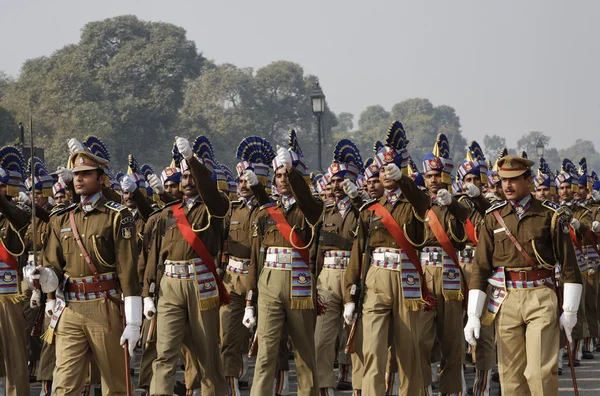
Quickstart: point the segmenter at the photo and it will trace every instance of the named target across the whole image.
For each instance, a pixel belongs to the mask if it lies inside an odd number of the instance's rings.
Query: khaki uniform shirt
[[[574,249],[569,236],[569,225],[570,219],[563,208],[558,205],[546,200],[541,202],[532,196],[530,206],[521,219],[519,219],[512,205],[506,201],[498,202],[488,209],[479,237],[479,243],[476,252],[469,288],[487,291],[488,279],[492,276],[494,269],[499,267],[516,268],[526,268],[530,266],[492,214],[492,210],[498,210],[509,230],[533,260],[538,262],[542,261],[549,265],[561,264],[562,270],[562,277],[565,282],[581,283],[581,276],[577,263]]]

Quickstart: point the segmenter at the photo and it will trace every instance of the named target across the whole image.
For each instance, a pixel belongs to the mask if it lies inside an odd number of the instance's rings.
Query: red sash
[[[387,230],[406,255],[417,270],[421,278],[422,292],[423,298],[427,305],[426,310],[434,309],[437,301],[429,292],[421,265],[420,260],[414,247],[407,239],[402,229],[387,209],[378,202],[377,202],[366,208],[382,218],[381,220]]]
[[[219,291],[220,304],[221,306],[229,304],[231,302],[231,298],[218,274],[212,257],[205,245],[195,232],[192,229],[185,215],[183,207],[175,205],[172,210],[177,221],[177,225],[179,230],[187,242],[193,249],[209,270],[213,274]]]
[[[477,235],[475,229],[475,227],[470,219],[467,219],[465,229],[468,236],[471,241],[475,247],[477,246],[478,242]]]
[[[287,221],[285,217],[279,208],[275,205],[265,208],[274,222],[275,222],[278,229],[282,235],[291,246],[296,246],[305,247],[305,243],[301,239],[296,233],[297,232],[292,232],[292,228]],[[297,249],[293,248],[293,250],[298,252],[307,266],[309,266],[309,253],[307,248]]]
[[[582,242],[578,239],[574,230],[572,227],[569,227],[570,236],[573,244],[581,251],[579,252],[583,252],[583,247]]]
[[[8,251],[5,246],[3,242],[0,242],[0,261],[4,262],[5,263],[14,270],[18,272],[18,265],[17,261],[14,256],[10,253]]]

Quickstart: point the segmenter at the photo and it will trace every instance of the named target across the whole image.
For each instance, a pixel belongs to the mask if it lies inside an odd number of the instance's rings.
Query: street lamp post
[[[323,171],[322,164],[322,116],[325,110],[325,96],[318,82],[317,82],[310,95],[313,113],[317,116],[318,138],[318,167],[321,172]]]
[[[537,143],[536,146],[536,152],[538,156],[538,158],[541,157],[543,157],[545,148],[541,138],[540,138]]]

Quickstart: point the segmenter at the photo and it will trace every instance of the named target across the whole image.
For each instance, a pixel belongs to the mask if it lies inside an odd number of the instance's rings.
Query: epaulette
[[[244,202],[240,199],[236,200],[234,200],[230,201],[232,207],[236,206],[237,205],[244,204]]]
[[[51,217],[54,216],[63,214],[68,212],[74,209],[77,205],[77,203],[76,203],[71,204],[71,205],[61,209],[53,210],[50,214]]]
[[[182,202],[182,200],[177,199],[179,200],[175,200],[165,204],[161,209],[161,210],[174,205]]]
[[[564,208],[560,205],[552,201],[548,200],[543,200],[541,203],[543,207],[545,207],[559,213],[564,211]]]
[[[495,203],[486,210],[486,213],[491,213],[491,212],[500,208],[504,206],[509,202],[505,200],[503,200]]]
[[[587,206],[583,204],[580,204],[576,205],[580,208],[581,208],[590,212],[591,212],[591,209]]]
[[[265,204],[260,207],[260,210],[270,207],[277,205],[277,202],[270,202],[266,204]]]
[[[360,207],[359,211],[360,210],[361,212],[364,208],[365,209],[371,205],[376,202],[378,202],[379,201],[375,199],[372,199],[367,201]]]
[[[153,216],[160,213],[161,211],[162,213],[163,208],[159,208],[155,210],[149,214],[148,219]]]
[[[466,195],[460,195],[457,199],[460,203],[464,204],[470,208],[473,209],[475,205],[474,204],[470,198]]]
[[[21,210],[29,215],[31,215],[31,206],[25,204],[21,202],[20,202],[15,205]]]
[[[121,204],[117,203],[113,201],[108,201],[105,203],[105,207],[119,212],[123,210],[127,209],[127,207]]]

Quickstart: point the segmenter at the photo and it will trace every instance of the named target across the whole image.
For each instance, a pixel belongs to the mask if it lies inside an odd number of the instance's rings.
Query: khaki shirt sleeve
[[[122,200],[122,198],[120,194],[115,191],[111,188],[103,184],[102,189],[102,194],[105,198],[106,200],[115,202],[120,204]],[[78,199],[77,202],[79,201]]]
[[[29,224],[31,215],[22,210],[5,196],[0,194],[0,211],[8,221],[15,229],[20,230],[27,226]]]
[[[355,302],[358,297],[361,273],[363,265],[368,265],[368,263],[363,263],[363,255],[365,248],[366,236],[364,230],[364,224],[358,227],[357,237],[354,240],[351,252],[349,264],[344,274],[344,280],[343,297],[344,303]],[[356,295],[351,295],[352,286],[356,284]],[[356,221],[361,221],[362,217]]]
[[[140,295],[141,290],[137,274],[138,252],[135,224],[135,222],[128,219],[133,217],[129,210],[125,209],[119,212],[116,216],[114,227],[115,232],[114,235],[115,257],[117,260],[117,273],[124,297]],[[126,238],[127,234],[130,237]]]
[[[63,255],[62,247],[60,241],[60,231],[56,222],[50,222],[47,241],[42,254],[44,266],[53,269],[56,274],[60,284],[64,276],[63,268],[65,263],[65,259]]]
[[[263,263],[261,261],[261,243],[263,235],[262,228],[260,224],[260,219],[264,217],[260,212],[252,225],[252,234],[251,247],[250,264],[248,269],[247,284],[248,292],[252,291],[253,296],[252,301],[257,302],[258,283],[258,279],[260,268],[262,268]]]
[[[269,195],[267,193],[263,185],[259,182],[257,185],[251,187],[252,190],[256,198],[259,205],[262,206],[273,201]]]
[[[145,267],[143,281],[143,297],[154,297],[150,292],[150,287],[153,282],[155,285],[155,294],[157,293],[159,285],[157,283],[157,267],[161,260],[160,253],[161,255],[161,243],[164,232],[164,223],[162,217],[154,223],[154,229],[149,246],[148,256]],[[163,216],[161,214],[157,214],[157,216]]]
[[[471,278],[469,284],[469,289],[477,289],[485,292],[487,289],[487,282],[493,271],[493,260],[494,246],[493,233],[495,220],[491,214],[487,214],[484,219],[484,222],[479,233],[479,238],[472,270]]]
[[[321,218],[324,208],[323,202],[315,198],[311,192],[309,187],[299,170],[293,169],[289,174],[290,185],[294,196],[300,209],[310,224],[315,225]]]
[[[565,283],[582,283],[582,278],[580,270],[577,263],[577,259],[573,244],[570,238],[570,233],[562,231],[560,224],[559,224],[554,231],[553,236],[554,249],[558,256],[556,259],[559,264],[560,262],[562,273],[562,278]],[[568,224],[569,219],[564,219],[562,222]],[[569,227],[566,224],[565,227]]]
[[[414,208],[417,215],[423,219],[426,215],[427,211],[431,205],[431,200],[428,194],[423,190],[419,188],[416,184],[411,178],[407,176],[403,176],[397,183],[400,188],[402,192],[409,202]]]
[[[209,211],[211,215],[218,216],[226,216],[229,210],[229,200],[220,192],[212,179],[211,172],[201,163],[194,157],[191,157],[187,162],[190,167],[191,173],[201,197]]]

